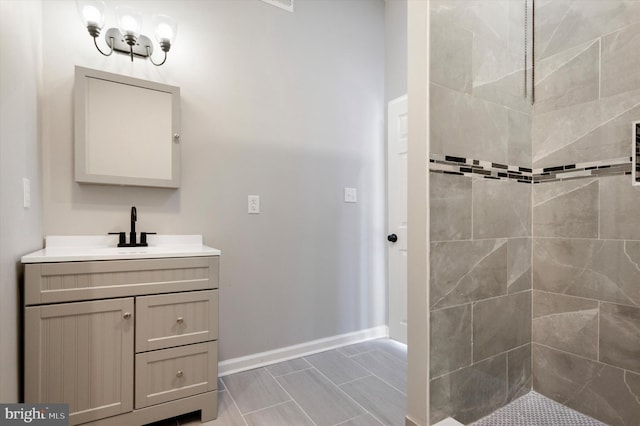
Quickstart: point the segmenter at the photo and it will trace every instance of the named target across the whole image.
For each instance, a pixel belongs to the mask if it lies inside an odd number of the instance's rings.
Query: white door
[[[406,344],[407,340],[407,129],[407,97],[406,95],[388,102],[388,140],[387,173],[388,194],[387,198],[388,214],[388,295],[389,317],[389,332],[391,338]]]

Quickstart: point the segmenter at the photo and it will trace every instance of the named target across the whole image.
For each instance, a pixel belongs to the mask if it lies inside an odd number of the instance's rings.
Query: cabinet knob
[[[183,376],[183,372],[180,370],[178,370],[176,376],[176,377],[181,378]]]
[[[131,314],[130,312],[126,312],[123,314],[123,318],[128,320],[129,319],[131,318]]]
[[[177,323],[180,324],[182,324],[184,322],[183,317],[178,317],[177,319]]]

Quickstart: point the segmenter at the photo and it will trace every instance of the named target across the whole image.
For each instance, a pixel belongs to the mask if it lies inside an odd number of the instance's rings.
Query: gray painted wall
[[[0,3],[0,225],[0,360],[0,402],[17,402],[19,398],[19,322],[20,314],[19,281],[21,276],[20,259],[22,255],[41,247],[43,231],[40,158],[39,149],[39,103],[41,75],[41,6],[39,1],[2,1]],[[29,178],[31,187],[31,208],[23,208],[22,178]]]
[[[228,359],[385,324],[384,121],[384,1],[361,0],[298,0],[293,14],[255,0],[132,2],[148,17],[157,12],[169,14],[178,21],[178,36],[165,66],[158,68],[137,59],[133,64],[123,55],[100,57],[77,16],[75,1],[43,2],[43,94],[42,103],[45,234],[99,234],[128,228],[129,207],[138,207],[138,229],[173,234],[203,233],[206,243],[222,250],[220,309],[220,359]],[[177,190],[80,185],[73,181],[73,80],[74,64],[181,86],[182,96],[183,185]],[[248,194],[261,195],[261,215],[246,215]],[[342,201],[344,187],[358,188],[358,204],[347,204]],[[116,20],[108,15],[108,26]]]
[[[408,74],[407,67],[407,0],[385,0],[385,7],[385,98],[387,102],[392,100],[407,93],[407,78]]]

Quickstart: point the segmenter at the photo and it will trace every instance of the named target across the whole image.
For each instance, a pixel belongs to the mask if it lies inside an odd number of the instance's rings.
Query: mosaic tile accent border
[[[634,163],[635,171],[635,180],[636,184],[640,184],[640,122],[635,122],[635,159]]]
[[[580,178],[606,176],[626,174],[631,176],[632,168],[632,157],[628,157],[585,163],[581,163],[534,169],[460,157],[437,154],[431,154],[429,168],[431,172],[466,176],[468,177],[501,180],[512,180],[522,183],[531,184]]]

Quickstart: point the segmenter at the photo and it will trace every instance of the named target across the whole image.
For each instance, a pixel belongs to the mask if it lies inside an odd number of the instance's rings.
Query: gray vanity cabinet
[[[70,425],[90,423],[98,425],[140,425],[201,409],[203,422],[217,418],[218,262],[218,256],[183,258],[45,263],[25,264],[25,403],[69,403]]]
[[[116,299],[27,307],[25,317],[26,328],[25,347],[26,362],[25,375],[25,391],[27,402],[69,402],[72,422],[78,424],[131,411],[133,407],[133,361],[134,327],[133,320],[134,298],[120,298]]]

